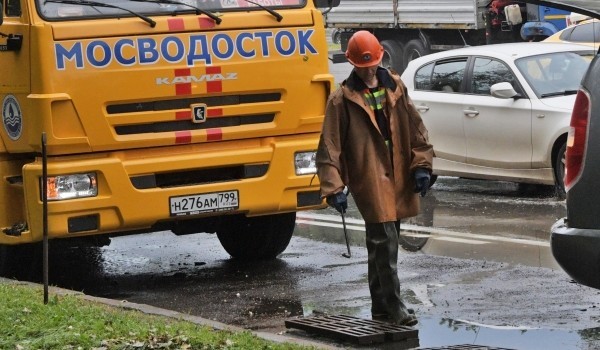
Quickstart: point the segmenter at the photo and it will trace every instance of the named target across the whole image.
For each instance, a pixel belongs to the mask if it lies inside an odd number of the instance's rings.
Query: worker
[[[371,311],[373,319],[385,320],[398,325],[412,326],[418,323],[416,316],[407,309],[400,296],[400,284],[397,271],[398,239],[400,219],[417,215],[419,210],[419,192],[423,197],[428,191],[432,166],[433,148],[429,142],[427,129],[409,97],[405,86],[397,74],[379,66],[384,52],[377,39],[369,31],[358,31],[350,38],[345,55],[354,68],[347,79],[328,98],[325,117],[316,157],[321,196],[331,206],[341,213],[347,210],[347,196],[343,190],[347,186],[366,224],[366,242],[368,254],[368,283],[372,302]]]

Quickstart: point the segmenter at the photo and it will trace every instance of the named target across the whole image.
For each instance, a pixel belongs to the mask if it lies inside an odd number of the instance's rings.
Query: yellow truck
[[[324,207],[318,191],[314,160],[327,97],[334,85],[328,66],[328,47],[320,8],[334,7],[336,1],[328,0],[0,0],[0,100],[2,104],[2,125],[0,135],[0,263],[9,264],[11,249],[41,242],[46,231],[48,239],[78,238],[104,244],[110,236],[171,229],[176,235],[200,232],[215,232],[224,248],[232,257],[252,259],[274,258],[286,248],[294,231],[296,211]]]

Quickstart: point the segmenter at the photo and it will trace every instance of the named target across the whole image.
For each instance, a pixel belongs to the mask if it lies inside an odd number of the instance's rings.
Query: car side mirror
[[[511,84],[507,82],[502,82],[492,85],[490,88],[490,92],[493,97],[504,99],[514,98],[518,98],[522,96],[521,95],[515,91],[515,90]]]

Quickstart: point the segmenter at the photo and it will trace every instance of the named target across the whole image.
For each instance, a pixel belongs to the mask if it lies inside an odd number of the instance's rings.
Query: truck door
[[[26,220],[25,216],[23,190],[17,183],[11,183],[7,178],[20,176],[25,159],[15,159],[8,153],[21,145],[27,146],[27,141],[23,131],[23,116],[27,114],[27,97],[30,93],[30,75],[29,22],[25,0],[0,0],[2,21],[0,28],[0,115],[1,119],[0,132],[0,182],[0,227],[5,228],[23,224]]]
[[[570,13],[570,12],[540,5],[527,4],[527,22],[521,27],[521,36],[524,41],[540,41],[566,27],[566,18]]]
[[[30,60],[29,41],[29,25],[28,21],[27,8],[25,0],[0,0],[2,3],[2,10],[3,22],[0,27],[0,101],[3,101],[7,95],[13,95],[21,103],[25,103],[25,98],[30,91],[30,69],[29,64]]]

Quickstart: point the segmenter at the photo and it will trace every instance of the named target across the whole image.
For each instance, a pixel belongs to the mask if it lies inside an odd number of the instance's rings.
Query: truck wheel
[[[217,230],[217,236],[224,249],[234,258],[246,260],[263,260],[274,259],[287,248],[292,236],[295,226],[296,212],[291,213],[278,214],[254,217],[245,217],[244,215],[230,216],[224,216],[223,220]]]
[[[563,143],[559,149],[556,157],[554,166],[555,182],[556,193],[559,198],[565,198],[566,195],[564,182],[565,168],[565,163],[566,159],[565,157],[566,147],[566,143]]]
[[[430,53],[429,49],[425,47],[421,40],[417,39],[411,39],[406,45],[404,49],[404,64],[406,65],[412,60]]]
[[[41,271],[42,257],[42,248],[41,244],[37,243],[35,244],[9,245],[0,245],[0,275],[7,278],[26,279],[35,279]]]
[[[403,51],[402,46],[399,42],[392,40],[384,40],[380,43],[384,49],[384,52],[381,64],[384,68],[390,68],[394,70],[399,74],[403,72],[405,67],[403,63]]]
[[[332,43],[336,44],[340,44],[341,42],[341,30],[336,28],[337,29],[333,29],[331,37],[332,37]]]

